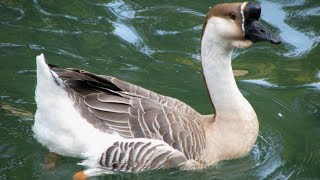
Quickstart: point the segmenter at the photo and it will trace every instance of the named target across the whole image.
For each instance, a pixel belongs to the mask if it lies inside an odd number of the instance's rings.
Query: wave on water
[[[288,52],[283,54],[284,56],[291,57],[301,56],[308,53],[316,46],[319,41],[319,37],[310,36],[317,33],[313,32],[306,33],[298,31],[295,27],[293,27],[286,22],[288,15],[284,8],[286,7],[299,6],[303,5],[305,1],[297,1],[294,3],[289,4],[281,2],[270,1],[260,0],[259,2],[263,8],[262,19],[266,21],[270,24],[279,29],[280,33],[281,40],[285,42],[288,46]]]
[[[242,80],[240,81],[245,82],[259,85],[267,87],[279,87],[278,85],[270,83],[271,82],[266,81],[266,79],[245,79],[247,80]]]
[[[169,10],[175,11],[176,13],[176,11],[181,13],[188,14],[201,17],[204,17],[206,14],[203,13],[195,10],[183,7],[171,5],[158,5],[160,6],[155,6],[149,7],[142,9],[141,9],[136,12],[156,11],[154,10],[158,10],[165,9],[168,11]]]
[[[39,0],[32,0],[35,8],[40,12],[43,14],[47,15],[48,16],[64,17],[64,18],[76,21],[79,21],[79,18],[78,17],[66,14],[63,14],[51,13],[47,11],[43,8],[41,6],[38,1]]]
[[[10,19],[10,17],[3,17],[5,16],[1,17],[1,18],[0,22],[2,23],[12,21],[17,21],[23,19],[25,17],[25,13],[23,9],[22,8],[7,6],[0,5],[0,11],[4,11],[2,10],[6,9],[10,10],[14,12],[18,12],[19,15],[15,17],[13,18],[15,19]]]
[[[136,11],[128,4],[121,0],[113,0],[113,1],[109,3],[97,4],[96,5],[105,7],[107,11],[114,15],[116,19],[117,20],[113,21],[110,20],[115,29],[112,33],[121,39],[125,41],[130,44],[134,45],[140,52],[149,56],[155,52],[155,51],[150,48],[142,38],[134,26],[130,25],[130,19],[134,19],[136,15]]]
[[[218,165],[208,169],[208,177],[215,179],[232,179],[241,177],[245,177],[249,179],[253,177],[261,179],[270,178],[280,176],[278,169],[283,165],[283,161],[281,157],[281,153],[283,150],[283,140],[279,134],[270,130],[260,132],[257,142],[254,146],[252,152],[248,156],[238,159],[229,161],[225,161],[218,163]],[[283,174],[282,177],[289,177]]]
[[[67,51],[60,48],[46,47],[45,47],[41,45],[33,44],[29,44],[28,46],[29,48],[34,50],[41,51],[45,50],[49,52],[51,52],[55,54],[63,55],[78,59],[83,60],[84,58],[82,56],[78,55],[72,53]]]
[[[306,84],[303,86],[309,87],[320,90],[320,82],[315,82],[317,83],[312,83]]]
[[[267,79],[248,79],[244,80],[240,80],[243,82],[254,84],[255,84],[266,87],[271,88],[281,88],[298,87],[309,87],[311,88],[320,90],[320,82],[308,83],[303,85],[289,86],[280,86],[276,84],[271,83],[267,81],[265,80]]]

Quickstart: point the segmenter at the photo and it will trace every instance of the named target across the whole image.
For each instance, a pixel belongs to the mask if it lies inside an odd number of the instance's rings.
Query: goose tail
[[[122,139],[118,134],[111,134],[98,130],[84,119],[74,105],[76,103],[73,98],[71,98],[67,91],[68,89],[64,87],[65,85],[54,70],[55,65],[50,65],[46,63],[46,60],[43,54],[36,56],[37,72],[37,83],[35,93],[35,99],[37,106],[37,111],[36,111],[34,124],[32,128],[36,139],[43,145],[47,147],[51,151],[59,154],[65,156],[87,158],[93,155],[102,154],[104,148],[112,145],[114,141]]]
[[[35,99],[37,106],[37,110],[35,114],[35,120],[32,129],[34,133],[35,138],[43,145],[47,147],[51,151],[63,155],[75,157],[81,157],[81,153],[85,152],[86,147],[84,143],[82,142],[77,143],[76,135],[77,123],[74,119],[78,118],[76,115],[76,111],[73,107],[72,102],[68,96],[67,92],[58,84],[53,72],[50,67],[47,63],[44,54],[41,54],[36,57],[37,73],[37,81],[35,93]]]

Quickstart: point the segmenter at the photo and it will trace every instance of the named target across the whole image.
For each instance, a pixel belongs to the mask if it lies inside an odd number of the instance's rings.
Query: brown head
[[[278,36],[274,35],[259,22],[260,15],[261,13],[261,9],[259,5],[251,2],[245,2],[243,3],[229,3],[219,4],[210,9],[205,18],[205,21],[203,25],[201,38],[204,38],[205,33],[209,38],[214,33],[216,38],[218,37],[223,39],[218,39],[221,41],[226,41],[230,40],[233,47],[238,47],[242,48],[245,47],[250,46],[252,42],[264,41],[268,41],[275,44],[280,44],[280,39]]]

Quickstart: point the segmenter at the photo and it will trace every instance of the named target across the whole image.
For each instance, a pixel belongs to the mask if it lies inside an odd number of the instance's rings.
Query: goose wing
[[[58,84],[64,87],[75,101],[75,105],[81,115],[96,128],[108,132],[116,132],[125,138],[144,138],[162,140],[175,149],[181,151],[189,159],[194,159],[202,154],[205,144],[205,139],[203,127],[201,120],[201,115],[184,103],[176,99],[158,94],[138,86],[120,80],[113,77],[96,75],[86,71],[75,69],[64,69],[53,66],[50,67]]]
[[[187,161],[185,155],[181,152],[171,147],[163,141],[147,139],[143,139],[125,140],[127,141],[116,142],[111,146],[106,149],[102,154],[98,161],[99,166],[101,166],[105,169],[112,171],[129,172],[140,172],[144,170],[156,169],[161,168],[176,168],[182,165]]]

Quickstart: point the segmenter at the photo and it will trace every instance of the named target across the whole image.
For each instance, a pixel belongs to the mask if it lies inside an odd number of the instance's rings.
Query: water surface
[[[50,63],[65,67],[76,67],[100,74],[108,74],[166,95],[181,99],[203,114],[212,113],[201,74],[199,45],[202,22],[208,8],[218,3],[232,1],[208,1],[166,0],[162,1],[150,0],[131,1],[127,0],[63,1],[52,0],[48,1],[35,0],[31,1],[0,1],[0,8],[0,156],[0,179],[70,179],[75,172],[84,168],[77,165],[80,159],[62,157],[57,160],[55,169],[44,166],[48,156],[48,150],[35,141],[31,128],[33,123],[36,107],[34,96],[36,78],[35,69],[35,56],[43,52]],[[233,69],[249,71],[245,76],[236,77],[239,88],[256,110],[260,124],[259,138],[252,152],[244,158],[222,162],[205,170],[186,172],[175,170],[158,170],[135,174],[108,175],[100,178],[105,179],[240,179],[320,179],[320,45],[320,2],[316,0],[258,0],[262,7],[262,17],[264,24],[280,35],[283,42],[279,47],[266,43],[261,43],[245,50],[235,50],[233,57]]]

